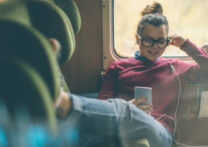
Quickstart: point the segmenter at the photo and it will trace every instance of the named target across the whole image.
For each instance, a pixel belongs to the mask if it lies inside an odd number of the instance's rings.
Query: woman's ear
[[[136,44],[140,45],[139,44],[139,38],[137,34],[135,34]]]

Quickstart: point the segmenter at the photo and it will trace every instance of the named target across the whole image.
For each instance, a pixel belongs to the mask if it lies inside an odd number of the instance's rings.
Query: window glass
[[[207,28],[208,24],[208,20],[207,16],[208,12],[208,0],[156,0],[161,3],[163,7],[163,13],[167,18],[169,22],[169,35],[176,33],[181,35],[184,37],[189,39],[196,44],[200,46],[208,41],[208,30]],[[126,57],[134,55],[135,51],[138,50],[138,46],[136,44],[135,35],[138,23],[141,18],[140,13],[145,8],[147,4],[152,4],[152,0],[114,0],[114,7],[113,5],[114,13],[114,46],[116,53],[120,56]],[[168,46],[163,56],[174,56],[178,57],[183,56],[188,56],[184,52],[177,48],[172,46]]]

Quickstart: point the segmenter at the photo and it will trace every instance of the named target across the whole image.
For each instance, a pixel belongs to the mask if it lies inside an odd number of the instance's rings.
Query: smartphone
[[[134,89],[134,98],[141,98],[146,97],[147,99],[146,103],[148,104],[152,104],[152,88],[150,87],[144,87],[136,86]]]

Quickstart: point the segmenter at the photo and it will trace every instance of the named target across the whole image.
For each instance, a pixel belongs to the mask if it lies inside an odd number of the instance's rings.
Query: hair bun
[[[163,14],[163,9],[161,4],[155,1],[151,4],[153,5],[147,5],[141,13],[142,17],[143,16],[147,14],[157,13],[161,15]]]

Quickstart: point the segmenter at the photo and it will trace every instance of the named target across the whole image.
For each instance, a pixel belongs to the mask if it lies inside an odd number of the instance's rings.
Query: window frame
[[[102,35],[103,39],[103,63],[102,68],[104,71],[107,70],[111,63],[116,60],[122,58],[129,58],[118,54],[115,48],[114,33],[114,0],[102,0],[102,27],[103,31]],[[190,62],[194,62],[194,61],[191,57],[187,56],[164,56],[164,58],[176,58],[183,61]]]
[[[103,31],[102,35],[103,39],[103,70],[106,70],[112,62],[118,59],[120,57],[118,56],[117,56],[115,51],[114,48],[114,30],[113,18],[114,20],[113,13],[113,4],[114,0],[102,0],[102,27]]]

